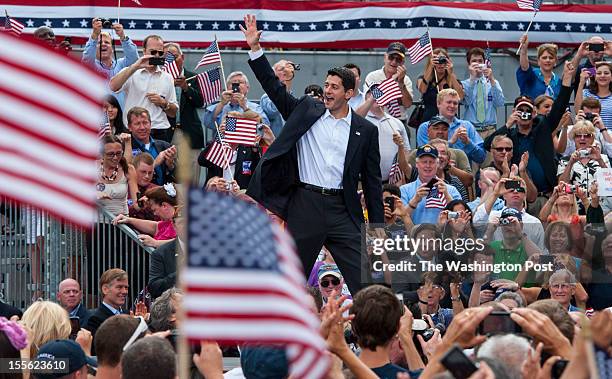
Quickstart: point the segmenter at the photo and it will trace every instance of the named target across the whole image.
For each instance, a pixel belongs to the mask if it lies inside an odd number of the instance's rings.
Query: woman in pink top
[[[120,215],[115,218],[113,224],[123,223],[130,224],[142,233],[138,236],[145,246],[151,246],[156,248],[172,239],[176,238],[176,232],[172,223],[172,218],[174,217],[178,204],[177,193],[172,183],[168,183],[161,187],[151,188],[145,192],[145,196],[153,212],[162,221],[154,221],[146,220]]]

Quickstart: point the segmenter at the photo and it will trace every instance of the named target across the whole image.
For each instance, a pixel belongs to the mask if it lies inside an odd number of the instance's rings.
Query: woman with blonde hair
[[[36,301],[25,311],[21,320],[21,324],[26,328],[29,337],[28,340],[30,346],[29,351],[29,357],[22,358],[35,358],[40,347],[50,341],[57,339],[66,339],[70,337],[71,327],[69,317],[67,311],[58,304],[48,301]]]
[[[530,65],[528,55],[528,37],[525,33],[520,40],[521,45],[520,50],[520,65],[517,69],[516,74],[517,82],[520,89],[520,93],[534,99],[543,94],[545,94],[555,99],[561,90],[561,78],[556,75],[553,71],[557,62],[557,57],[558,47],[553,44],[543,44],[538,47],[537,52],[537,62],[539,67],[534,68]]]

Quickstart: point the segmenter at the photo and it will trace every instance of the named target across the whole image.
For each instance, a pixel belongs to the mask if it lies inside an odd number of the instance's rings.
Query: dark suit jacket
[[[176,250],[177,248],[177,238],[160,246],[151,254],[149,270],[149,280],[147,288],[152,297],[155,298],[159,297],[164,291],[175,286],[177,278],[176,268],[177,264]]]
[[[326,111],[323,103],[305,95],[298,99],[287,92],[286,88],[276,77],[265,55],[253,61],[249,60],[249,64],[263,88],[286,121],[283,130],[262,158],[251,180],[247,193],[269,210],[286,220],[289,201],[293,192],[300,182],[296,143]],[[362,182],[370,223],[384,223],[381,176],[379,163],[380,159],[378,139],[378,129],[372,124],[353,112],[342,180],[344,200],[352,220],[359,227],[364,221],[360,200],[357,193],[359,179]]]
[[[95,310],[93,312],[89,318],[86,325],[82,327],[90,331],[93,338],[97,330],[104,321],[114,315],[105,305],[101,303],[99,307]],[[95,344],[92,344],[92,355],[95,355]],[[121,313],[126,313],[125,311]]]
[[[235,166],[234,178],[242,190],[248,187],[254,171],[261,158],[261,154],[258,148],[254,151],[252,146],[247,146],[239,145],[237,149],[237,154]],[[213,142],[210,142],[204,150],[200,154],[198,158],[198,162],[200,165],[208,168],[207,173],[206,182],[214,176],[223,177],[223,170],[218,166],[213,164],[205,158]]]
[[[204,102],[196,78],[195,78],[188,81],[188,89],[181,92],[179,108],[180,114],[180,129],[189,136],[191,148],[196,149],[200,149],[204,147],[204,139],[202,125],[196,109],[204,106]],[[188,78],[195,76],[196,74],[192,72],[184,70],[185,77]],[[168,118],[172,126],[176,126],[176,118]]]
[[[79,319],[80,325],[82,326],[87,325],[89,319],[92,313],[91,311],[87,309],[83,302],[81,302],[80,305],[79,309],[76,315]]]

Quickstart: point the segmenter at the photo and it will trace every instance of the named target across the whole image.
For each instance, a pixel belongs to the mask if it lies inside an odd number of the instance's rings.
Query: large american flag
[[[245,145],[254,145],[257,135],[257,120],[237,117],[227,117],[225,123],[225,128],[224,139],[226,143],[233,143]]]
[[[416,64],[425,57],[433,52],[432,44],[430,36],[428,31],[424,34],[407,50],[411,64]]]
[[[435,185],[430,191],[426,198],[425,208],[436,208],[443,209],[446,207],[447,203],[445,196],[439,192]]]
[[[147,35],[158,34],[179,43],[184,47],[196,47],[206,49],[215,38],[224,47],[247,47],[239,27],[246,13],[256,13],[259,28],[263,31],[262,42],[263,47],[346,49],[386,48],[390,42],[401,41],[408,47],[428,29],[436,46],[469,48],[477,46],[484,47],[487,40],[492,48],[515,47],[533,17],[533,13],[518,8],[515,2],[508,3],[492,2],[407,2],[365,1],[361,2],[325,1],[227,0],[223,2],[208,0],[189,0],[170,2],[166,0],[142,0],[143,8],[126,1],[121,10],[121,21],[132,41],[142,41]],[[25,33],[31,33],[40,26],[52,27],[57,36],[72,36],[74,44],[85,43],[91,33],[91,20],[95,17],[117,19],[117,0],[64,0],[60,2],[33,0],[3,0],[3,8],[26,25]],[[533,44],[548,42],[574,47],[594,34],[612,34],[612,5],[547,4],[542,6],[530,31],[530,40]]]
[[[17,20],[9,16],[8,13],[5,13],[5,18],[4,31],[9,32],[17,36],[20,35],[25,27],[25,25],[21,23]]]
[[[95,185],[97,178],[95,161],[99,153],[98,135],[102,102],[107,86],[106,80],[80,63],[26,37],[16,38],[7,33],[0,33],[0,120],[0,194],[17,201],[45,210],[58,217],[80,225],[90,227],[95,216]]]
[[[190,341],[214,340],[222,344],[249,343],[285,345],[292,378],[322,378],[326,376],[329,364],[325,343],[318,332],[319,321],[311,310],[309,295],[305,291],[305,281],[300,261],[295,252],[295,246],[290,236],[255,205],[244,202],[231,196],[190,188],[188,198],[189,207],[188,252],[187,267],[181,276],[187,288],[183,303],[187,318],[181,326]]]
[[[538,12],[540,9],[542,4],[542,0],[517,0],[517,4],[520,9],[524,9],[533,11]]]
[[[391,101],[402,97],[402,93],[396,80],[391,77],[376,85],[373,85],[371,89],[372,95],[376,101],[378,105],[382,107],[387,105]]]
[[[181,76],[181,73],[176,63],[176,57],[174,54],[167,52],[165,57],[165,61],[162,70],[168,73],[172,76],[173,79],[176,79]]]
[[[204,53],[203,56],[195,68],[196,69],[202,66],[221,62],[221,59],[217,41],[216,38],[207,49]]]
[[[215,138],[205,158],[216,166],[226,169],[229,167],[229,161],[231,157],[232,151],[231,147],[224,142],[215,130]]]
[[[203,99],[207,103],[213,103],[218,99],[220,94],[222,90],[221,71],[219,67],[218,67],[197,75],[197,79]]]

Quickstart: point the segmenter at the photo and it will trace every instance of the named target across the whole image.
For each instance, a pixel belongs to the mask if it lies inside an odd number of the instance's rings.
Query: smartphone
[[[515,321],[511,319],[509,312],[501,311],[493,311],[480,323],[478,328],[479,334],[484,335],[514,333],[518,333],[523,332],[521,328]]]
[[[436,184],[438,181],[439,180],[435,177],[433,178],[428,182],[426,186],[430,189],[434,189],[433,188]]]
[[[152,65],[159,66],[163,66],[165,62],[165,61],[164,57],[152,57],[150,58],[149,59],[149,64]]]
[[[600,52],[604,51],[604,44],[600,43],[595,44],[593,43],[589,43],[589,51],[596,52]]]
[[[391,212],[393,212],[395,208],[395,198],[391,197],[386,197],[384,200],[385,204],[390,208]]]
[[[541,264],[545,264],[554,263],[554,256],[550,255],[541,254],[539,257],[539,263]]]
[[[505,184],[504,183],[506,189],[511,189],[520,188],[521,186],[521,185],[520,181],[512,180],[510,181],[506,181]]]
[[[402,316],[404,313],[404,305],[403,294],[401,293],[396,293],[396,295],[395,295],[398,300],[400,304],[401,312]]]
[[[569,362],[568,360],[562,359],[558,359],[553,365],[551,371],[551,378],[554,379],[560,379],[565,369]]]
[[[240,83],[232,83],[232,91],[233,93],[237,93],[240,92]]]
[[[71,332],[69,337],[71,340],[75,340],[80,329],[80,319],[77,317],[70,317]]]
[[[466,379],[470,377],[478,368],[475,363],[470,360],[463,352],[463,351],[458,345],[454,345],[451,349],[447,351],[440,361],[445,368],[452,374],[455,379]]]

